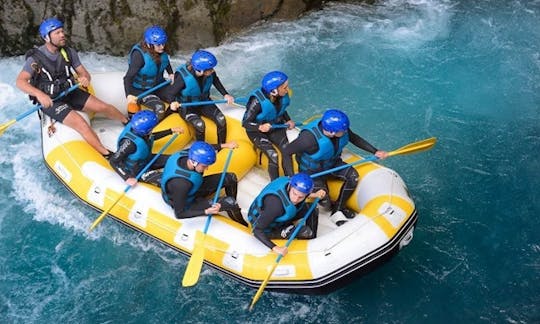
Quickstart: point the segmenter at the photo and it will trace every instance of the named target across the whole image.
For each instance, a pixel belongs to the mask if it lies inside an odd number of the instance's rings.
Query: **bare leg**
[[[88,112],[102,113],[110,119],[117,120],[123,123],[127,123],[128,121],[127,117],[122,114],[118,109],[113,106],[102,101],[94,96],[90,96],[86,102],[83,111]]]
[[[82,135],[83,138],[95,149],[101,154],[105,155],[109,153],[108,149],[103,146],[98,137],[84,118],[74,111],[70,111],[63,121],[62,123],[67,126],[72,128]]]

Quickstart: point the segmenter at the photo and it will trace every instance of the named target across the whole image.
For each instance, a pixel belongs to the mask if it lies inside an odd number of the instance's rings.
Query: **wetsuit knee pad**
[[[220,112],[216,114],[216,120],[215,118],[218,127],[224,127],[226,124],[226,119],[224,115]]]
[[[200,119],[195,119],[191,121],[192,124],[197,132],[202,133],[206,132],[205,131],[205,124],[203,120],[199,118]]]
[[[226,177],[227,181],[233,183],[237,183],[238,181],[236,174],[233,172],[228,172],[226,175]]]
[[[269,150],[266,151],[268,152],[266,152],[269,158],[269,163],[271,163],[277,165],[279,161],[278,160],[279,156],[277,152],[273,149]]]
[[[359,175],[356,169],[352,168],[348,168],[348,170],[345,176],[345,185],[348,187],[353,186],[355,189],[357,185],[359,180]]]

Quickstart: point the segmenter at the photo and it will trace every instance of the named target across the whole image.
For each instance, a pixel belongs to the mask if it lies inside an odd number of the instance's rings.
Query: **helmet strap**
[[[276,89],[273,90],[269,93],[274,96],[278,96],[278,90]]]

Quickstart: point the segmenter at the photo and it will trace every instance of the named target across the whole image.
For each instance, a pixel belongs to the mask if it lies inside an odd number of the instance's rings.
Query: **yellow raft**
[[[358,215],[338,228],[325,210],[320,211],[317,238],[310,240],[294,240],[289,248],[289,254],[281,260],[266,288],[270,290],[309,294],[324,294],[340,288],[394,255],[411,241],[417,217],[415,206],[402,179],[396,172],[378,164],[369,162],[356,166],[361,178],[356,191],[347,203]],[[126,184],[112,169],[104,158],[87,144],[78,133],[58,123],[54,124],[57,131],[49,137],[48,131],[52,120],[46,117],[42,119],[42,146],[45,163],[54,175],[78,198],[99,211],[105,211],[124,191]],[[189,256],[193,250],[196,232],[204,229],[206,216],[177,220],[172,210],[162,199],[159,188],[146,184],[140,183],[125,194],[110,212],[110,217],[140,232],[148,235]],[[251,235],[249,229],[221,215],[214,215],[205,240],[205,264],[251,287],[258,288],[276,261],[276,255]],[[224,105],[220,107],[227,117],[228,127],[228,140],[236,140],[240,147],[234,151],[229,168],[239,179],[238,201],[246,219],[246,212],[255,197],[269,181],[264,160],[253,148],[240,123],[245,109]],[[126,107],[122,81],[123,73],[101,73],[93,75],[94,90],[97,96],[119,108]],[[111,150],[116,150],[116,140],[124,126],[117,122],[96,115],[91,121],[92,126],[104,144]],[[167,129],[174,126],[180,126],[189,131],[182,135],[164,152],[170,154],[185,147],[192,141],[192,130],[175,114],[166,118],[156,129]],[[221,150],[216,163],[209,168],[206,174],[221,173],[228,151]],[[351,153],[344,153],[345,162],[350,162],[361,158]],[[339,184],[334,183],[330,185],[332,198],[336,198]],[[171,138],[167,136],[156,143],[156,152]],[[207,122],[207,135],[215,134],[215,125]],[[288,131],[291,140],[297,136],[298,131]],[[286,242],[275,241],[280,246]]]

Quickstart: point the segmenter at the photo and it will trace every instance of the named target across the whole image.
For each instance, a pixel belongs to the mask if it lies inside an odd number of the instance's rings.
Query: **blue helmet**
[[[152,130],[158,123],[158,119],[155,113],[147,110],[143,110],[138,112],[132,117],[130,122],[131,128],[135,134],[142,136],[149,134]]]
[[[39,28],[39,32],[42,38],[44,39],[49,36],[49,33],[64,26],[62,22],[56,18],[52,17],[45,20],[41,23]]]
[[[165,31],[160,27],[156,25],[149,27],[145,30],[144,35],[144,40],[147,44],[156,45],[164,45],[167,41],[167,35]]]
[[[200,71],[202,71],[212,69],[217,65],[217,60],[215,56],[211,53],[207,51],[201,50],[197,50],[193,55],[191,59],[191,64],[195,70]]]
[[[197,141],[192,144],[189,150],[188,154],[188,158],[193,161],[200,163],[207,166],[215,163],[216,159],[216,153],[213,147],[209,144],[203,141]]]
[[[273,71],[268,73],[263,77],[262,82],[262,86],[263,90],[269,93],[273,90],[276,89],[288,80],[288,76],[284,73],[280,71]]]
[[[298,173],[294,175],[293,175],[290,180],[289,182],[292,188],[293,188],[307,195],[311,193],[313,189],[313,181],[311,177],[305,173]]]
[[[334,109],[330,109],[325,111],[322,117],[322,127],[324,131],[336,133],[340,132],[344,132],[348,130],[350,125],[349,120],[346,114],[340,110]]]

